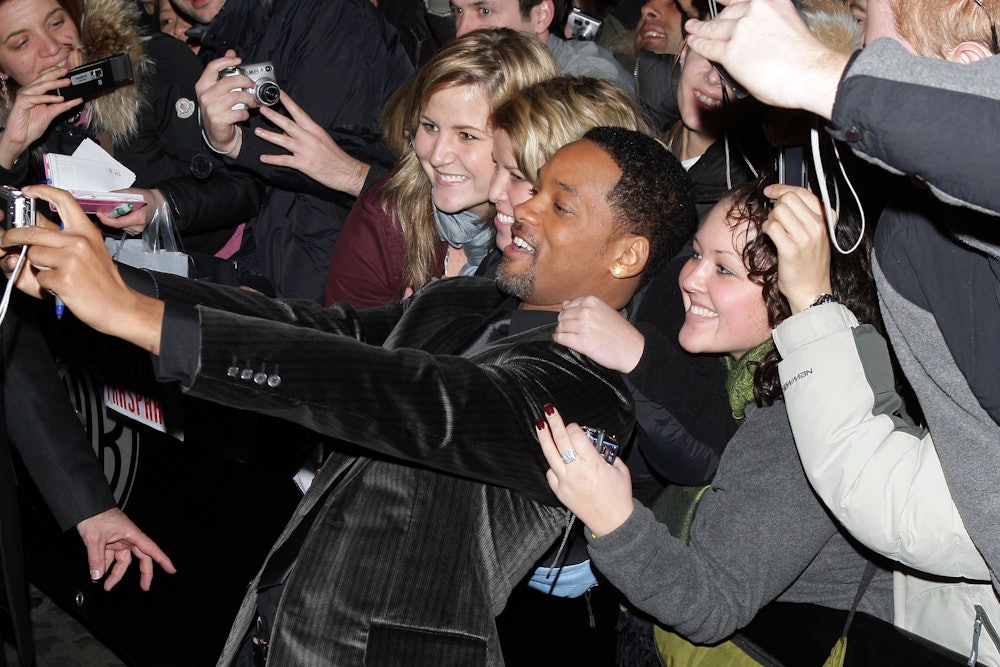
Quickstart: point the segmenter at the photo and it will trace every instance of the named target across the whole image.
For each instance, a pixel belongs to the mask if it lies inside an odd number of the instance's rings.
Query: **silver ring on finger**
[[[576,452],[571,448],[561,451],[561,456],[564,463],[568,464],[573,462],[577,460]]]

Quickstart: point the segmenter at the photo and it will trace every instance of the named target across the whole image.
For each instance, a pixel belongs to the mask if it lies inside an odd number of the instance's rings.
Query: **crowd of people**
[[[136,558],[147,590],[156,565],[180,578],[167,554],[116,506],[59,379],[54,351],[40,330],[59,327],[50,300],[80,323],[149,352],[157,380],[179,384],[188,399],[241,408],[306,428],[325,442],[314,479],[249,586],[217,662],[221,665],[703,665],[937,664],[1000,664],[1000,536],[993,520],[1000,399],[989,339],[1000,319],[994,222],[1000,208],[989,174],[997,163],[997,0],[666,0],[566,3],[562,0],[451,0],[447,35],[430,7],[362,0],[0,0],[0,181],[36,200],[37,224],[3,231],[0,259],[13,291],[1,311],[5,432],[0,441],[0,564],[16,644],[26,665],[32,662],[9,440],[62,528],[76,527],[87,549],[89,576],[111,590]],[[69,192],[45,184],[44,154],[71,153],[89,138],[134,172],[145,206],[87,215]],[[192,268],[182,276],[127,266],[109,255],[105,240],[143,232],[163,217],[171,221]],[[70,68],[125,51],[134,80],[82,100],[62,97]],[[569,20],[582,15],[599,29],[578,40]],[[47,404],[46,420],[9,418]],[[281,90],[268,99],[258,64]]]

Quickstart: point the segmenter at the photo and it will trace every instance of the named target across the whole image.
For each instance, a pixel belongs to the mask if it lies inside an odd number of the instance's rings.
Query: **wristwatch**
[[[839,303],[838,299],[833,295],[828,293],[820,293],[816,300],[809,306],[810,308],[821,305],[831,303]]]

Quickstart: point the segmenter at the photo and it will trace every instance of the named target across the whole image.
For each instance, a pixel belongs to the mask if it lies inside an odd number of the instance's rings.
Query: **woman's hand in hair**
[[[787,300],[793,314],[802,311],[814,303],[819,295],[832,292],[830,272],[831,253],[827,227],[824,221],[822,204],[812,192],[804,188],[787,185],[771,185],[763,192],[776,201],[761,230],[770,237],[778,250],[778,287]]]
[[[638,365],[643,353],[645,341],[644,336],[622,315],[597,297],[588,296],[564,302],[558,320],[558,324],[553,337],[554,341],[587,356],[604,367],[624,373],[629,373]]]
[[[0,134],[0,164],[6,169],[12,168],[15,160],[43,135],[55,118],[81,103],[81,99],[66,100],[50,91],[69,85],[70,81],[65,77],[67,67],[47,69],[34,81],[18,90],[7,118],[6,126]]]

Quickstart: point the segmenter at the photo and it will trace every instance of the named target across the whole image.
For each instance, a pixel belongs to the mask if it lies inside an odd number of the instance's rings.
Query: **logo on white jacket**
[[[786,391],[790,386],[799,380],[813,373],[813,369],[809,369],[803,371],[792,377],[782,384],[782,392]]]

